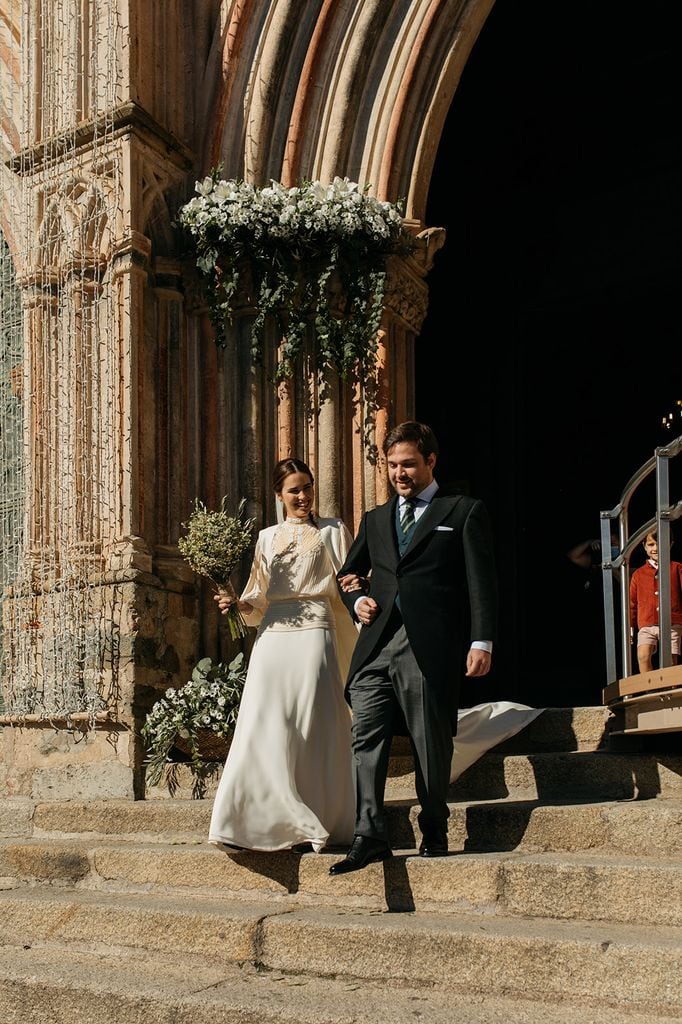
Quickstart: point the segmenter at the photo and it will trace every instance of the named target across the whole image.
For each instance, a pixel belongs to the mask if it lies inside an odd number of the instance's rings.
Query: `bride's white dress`
[[[339,597],[335,579],[353,539],[339,519],[319,519],[319,527],[288,521],[260,532],[249,579],[241,597],[253,605],[254,613],[246,617],[248,624],[258,626],[233,739],[214,802],[209,833],[209,842],[260,851],[275,851],[310,842],[317,853],[326,846],[347,846],[353,838],[355,801],[351,761],[351,711],[344,697],[344,683],[357,631]],[[490,748],[519,731],[543,710],[508,702],[493,702],[459,710],[451,774],[453,781]]]
[[[262,851],[282,850],[308,841],[317,852],[327,845],[347,845],[352,841],[355,803],[351,764],[351,711],[344,697],[345,674],[357,632],[337,593],[336,574],[345,560],[352,538],[341,520],[319,519],[319,527],[289,521],[260,531],[250,577],[241,598],[254,606],[254,614],[246,617],[248,624],[258,626],[233,739],[213,807],[208,841]]]

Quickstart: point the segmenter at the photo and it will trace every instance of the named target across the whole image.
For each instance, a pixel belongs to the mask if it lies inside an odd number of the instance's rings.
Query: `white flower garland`
[[[249,183],[208,176],[196,184],[197,195],[182,208],[180,221],[198,237],[204,235],[209,227],[219,230],[218,239],[222,242],[233,242],[244,232],[251,233],[255,239],[270,238],[296,245],[307,235],[321,237],[332,235],[340,239],[369,238],[378,243],[397,240],[402,227],[402,217],[396,205],[375,199],[356,183],[337,177],[326,188],[318,181],[288,188],[275,181],[261,189]]]
[[[306,338],[312,336],[320,369],[330,367],[344,375],[353,372],[364,378],[373,371],[376,338],[382,312],[387,255],[411,246],[403,228],[399,206],[370,196],[368,189],[339,176],[326,186],[317,181],[288,188],[274,181],[263,189],[242,181],[221,179],[216,172],[196,183],[196,196],[181,208],[178,219],[192,240],[198,269],[205,279],[209,309],[219,344],[224,342],[226,328],[233,320],[235,301],[245,282],[240,276],[247,262],[254,290],[249,299],[256,308],[252,348],[254,359],[261,360],[265,319],[274,315],[284,340],[275,379],[289,377]]]

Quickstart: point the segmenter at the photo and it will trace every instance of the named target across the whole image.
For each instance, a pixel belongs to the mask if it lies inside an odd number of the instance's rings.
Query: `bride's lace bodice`
[[[338,595],[334,568],[317,526],[307,522],[286,520],[275,527],[261,533],[256,547],[250,577],[240,599],[254,605],[255,613],[244,617],[251,626],[260,623],[261,631],[275,629],[286,630],[324,626],[334,629],[335,619],[330,602]]]

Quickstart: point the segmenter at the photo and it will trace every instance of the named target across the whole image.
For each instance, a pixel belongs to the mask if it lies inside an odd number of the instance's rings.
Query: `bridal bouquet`
[[[223,497],[219,510],[210,510],[197,498],[188,522],[182,524],[187,533],[178,539],[178,548],[194,572],[209,579],[214,585],[218,593],[225,593],[235,600],[226,614],[232,640],[246,635],[246,627],[236,602],[236,593],[231,582],[231,577],[251,543],[255,519],[245,517],[246,499],[241,498],[236,515],[229,515],[226,506],[227,498]]]

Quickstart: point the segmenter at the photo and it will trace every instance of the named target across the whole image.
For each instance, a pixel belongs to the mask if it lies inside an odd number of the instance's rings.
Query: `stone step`
[[[546,804],[532,800],[507,800],[451,803],[448,840],[451,851],[519,850],[528,852],[595,851],[647,856],[679,856],[682,852],[682,799],[660,798],[653,800],[606,801]],[[418,844],[420,834],[417,822],[419,807],[410,799],[401,801],[395,800],[386,803],[392,846],[409,848]]]
[[[548,708],[521,731],[495,748],[499,752],[531,753],[536,752],[584,750],[594,750],[605,748],[608,743],[608,724],[610,716],[609,708],[602,706],[569,708]]]
[[[507,999],[483,994],[474,996],[423,986],[385,986],[365,980],[329,978],[259,969],[259,963],[208,965],[201,958],[171,954],[144,958],[119,947],[115,957],[48,947],[15,948],[4,945],[0,962],[0,1020],[5,1024],[44,1024],[58,1022],[77,1024],[203,1024],[407,1024],[424,1019],[433,1024],[567,1024],[623,1024],[623,1010],[602,1005],[560,1005],[523,999]],[[649,1008],[643,1013],[627,1013],[627,1024],[672,1024],[671,1016],[658,1016]]]
[[[188,955],[202,957],[208,965],[249,962],[282,974],[352,979],[386,986],[388,993],[403,985],[476,997],[521,998],[534,1001],[608,1007],[669,1016],[682,1013],[681,928],[675,927],[475,915],[403,914],[333,908],[280,906],[195,896],[181,906],[177,898],[36,889],[0,893],[0,942],[14,947],[51,946],[56,954],[63,945],[77,952],[116,954],[120,948],[181,957]]]
[[[539,716],[514,735],[498,744],[494,749],[499,752],[526,753],[608,749],[608,724],[611,712],[604,706],[571,708],[545,708]],[[394,736],[391,754],[398,757],[412,755],[408,738],[404,736]]]
[[[180,838],[204,840],[208,835],[212,806],[212,800],[179,799],[165,802],[113,800],[48,802],[34,805],[31,822],[31,832],[37,836],[56,833],[77,835],[90,832],[101,835],[138,838],[141,834],[147,839],[175,837]]]
[[[550,803],[508,800],[463,802],[450,804],[449,841],[450,851],[519,850],[529,852],[590,850],[640,856],[679,856],[682,852],[682,800],[670,798],[644,800]],[[36,805],[25,799],[0,800],[0,836],[47,838],[102,836],[131,841],[203,843],[207,838],[212,806],[211,800],[53,802]],[[419,842],[418,807],[413,799],[387,801],[387,814],[392,844],[396,848],[414,848]]]
[[[491,752],[467,769],[450,788],[449,797],[452,801],[506,799],[537,799],[543,801],[649,799],[660,795],[682,798],[682,756],[635,753],[615,753],[607,751],[577,751],[573,752],[522,754],[503,754]],[[414,796],[414,776],[412,760],[407,758],[394,766],[393,775],[387,780],[386,795],[393,798]]]
[[[679,859],[632,857],[599,854],[462,854],[429,860],[419,858],[414,851],[397,851],[389,861],[346,876],[330,877],[328,868],[341,854],[252,853],[227,853],[207,844],[197,845],[35,840],[19,843],[0,840],[0,889],[8,890],[41,884],[90,890],[204,896],[224,896],[244,900],[258,899],[379,910],[451,913],[474,912],[495,915],[676,925],[682,925],[682,864]]]
[[[573,798],[598,800],[611,799],[651,798],[659,795],[682,796],[682,756],[600,750],[588,750],[524,753],[505,752],[502,744],[490,751],[463,773],[450,787],[449,798],[454,801],[502,799],[506,798],[551,800]],[[217,766],[211,770],[203,787],[197,790],[190,769],[185,765],[174,765],[172,769],[173,783],[170,792],[166,786],[149,787],[146,794],[149,802],[166,802],[172,796],[176,799],[191,799],[193,795],[214,799],[223,766]],[[414,797],[416,791],[412,755],[392,754],[385,792],[388,798]]]

